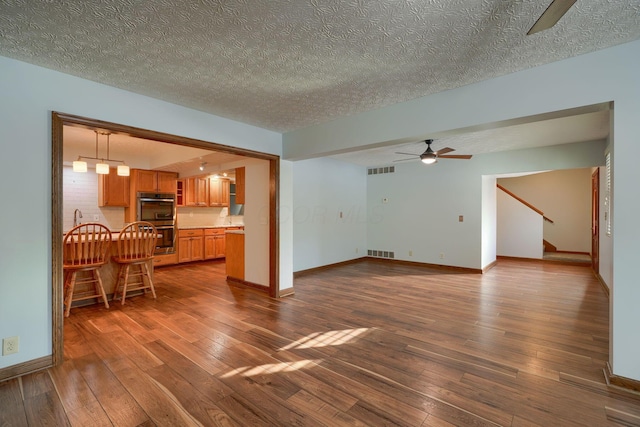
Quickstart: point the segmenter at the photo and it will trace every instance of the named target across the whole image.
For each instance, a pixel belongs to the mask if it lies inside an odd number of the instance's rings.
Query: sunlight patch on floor
[[[302,360],[294,362],[286,362],[253,366],[248,366],[234,369],[222,375],[221,378],[229,378],[238,375],[245,377],[248,377],[267,374],[275,374],[285,372],[290,372],[311,367],[316,366],[323,361],[320,359],[311,359],[309,360]]]
[[[342,345],[356,340],[361,335],[368,331],[371,328],[359,328],[357,329],[350,329],[313,333],[279,349],[280,350],[303,349]]]

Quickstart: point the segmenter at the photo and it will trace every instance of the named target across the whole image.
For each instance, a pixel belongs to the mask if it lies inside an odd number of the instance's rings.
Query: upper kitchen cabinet
[[[129,176],[118,176],[116,168],[110,168],[110,173],[106,175],[100,174],[98,176],[98,205],[101,207],[129,207],[130,185],[130,181]]]
[[[245,167],[235,168],[235,183],[236,187],[235,188],[236,192],[235,201],[236,204],[245,204]]]
[[[136,192],[147,192],[176,193],[177,189],[177,182],[178,174],[173,172],[157,171],[149,170],[133,169],[131,172],[131,177],[133,186]]]
[[[201,207],[205,207],[209,205],[208,190],[208,178],[204,177],[190,177],[182,180],[184,187],[183,189],[184,193],[184,206]]]
[[[209,180],[209,206],[216,207],[229,207],[230,195],[230,181],[227,179],[223,179],[211,177]]]

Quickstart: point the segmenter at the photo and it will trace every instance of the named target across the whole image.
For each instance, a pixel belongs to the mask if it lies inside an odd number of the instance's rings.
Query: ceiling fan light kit
[[[449,147],[446,147],[437,151],[433,151],[431,147],[431,143],[433,143],[433,139],[428,139],[424,141],[427,145],[427,149],[421,154],[419,156],[411,153],[396,152],[396,154],[410,155],[415,157],[407,159],[402,159],[393,161],[398,162],[412,160],[418,158],[425,164],[429,165],[437,163],[438,158],[463,159],[470,159],[473,155],[447,155],[445,154],[451,152],[456,150]]]

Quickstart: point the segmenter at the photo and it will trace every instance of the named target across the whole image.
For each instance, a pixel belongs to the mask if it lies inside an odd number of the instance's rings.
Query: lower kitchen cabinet
[[[225,257],[225,229],[221,228],[216,228],[212,229],[204,229],[204,259],[210,259],[221,258]]]
[[[204,229],[181,229],[178,234],[178,263],[202,260],[204,259]]]

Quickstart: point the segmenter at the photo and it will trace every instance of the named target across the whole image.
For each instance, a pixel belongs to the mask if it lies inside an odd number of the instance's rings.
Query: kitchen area
[[[146,140],[138,149],[130,136],[125,138],[127,142],[118,150],[116,135],[110,134],[105,146],[103,134],[93,130],[70,127],[65,129],[63,177],[63,229],[65,233],[79,223],[96,222],[103,224],[113,233],[119,232],[125,225],[135,221],[149,221],[158,229],[158,238],[150,270],[189,263],[197,269],[198,263],[209,262],[224,263],[228,280],[259,287],[268,288],[268,211],[268,163],[235,155],[213,153],[209,151]],[[117,266],[110,262],[101,268],[106,295],[111,299],[117,278]],[[266,273],[251,269],[246,275],[247,256],[249,262],[257,266],[266,266]],[[86,143],[90,134],[94,133],[96,155],[91,157],[93,145]],[[245,251],[245,235],[251,232],[250,249]],[[150,168],[154,158],[165,159],[163,164]],[[108,164],[109,168],[99,171],[99,163]],[[89,165],[79,169],[75,165],[83,161]],[[83,139],[84,145],[71,141]]]

